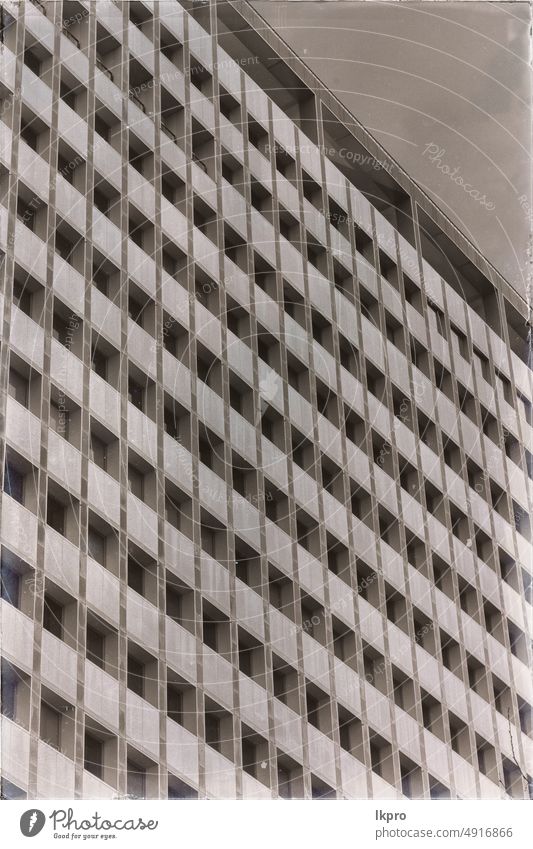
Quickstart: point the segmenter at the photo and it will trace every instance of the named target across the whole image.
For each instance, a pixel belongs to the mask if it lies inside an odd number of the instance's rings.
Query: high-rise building
[[[1,410],[4,439],[1,546],[2,592],[2,788],[4,798],[527,798],[531,771],[530,581],[531,393],[526,357],[526,303],[517,288],[504,281],[246,2],[4,1],[0,23],[0,231],[2,286]]]

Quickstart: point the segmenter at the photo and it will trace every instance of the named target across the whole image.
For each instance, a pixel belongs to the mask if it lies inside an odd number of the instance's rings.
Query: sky
[[[529,63],[531,8],[528,3],[450,2],[360,2],[353,0],[252,0],[251,5],[267,20],[325,84],[524,297],[526,289],[528,235],[531,227],[531,88]]]

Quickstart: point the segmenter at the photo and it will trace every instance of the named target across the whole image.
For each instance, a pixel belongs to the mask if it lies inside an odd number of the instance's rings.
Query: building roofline
[[[417,204],[457,246],[488,280],[497,288],[512,307],[527,321],[529,314],[529,307],[526,298],[483,255],[422,188],[388,152],[352,113],[295,52],[293,48],[282,38],[272,25],[250,5],[250,0],[225,0],[251,26],[257,31],[264,40],[282,59],[310,90],[319,95],[323,103],[345,127],[347,131],[379,161],[383,163],[389,173]]]

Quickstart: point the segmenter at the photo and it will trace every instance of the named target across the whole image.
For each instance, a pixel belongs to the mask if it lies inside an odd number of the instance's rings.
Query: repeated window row
[[[78,447],[80,434],[80,410],[74,404],[69,404],[57,389],[53,390],[51,404],[51,423],[54,428]],[[118,441],[104,428],[95,424],[91,447],[92,457],[101,467],[118,477]],[[40,404],[36,398],[36,372],[30,378],[24,373],[24,362],[20,361],[18,371],[16,366],[12,367],[10,374],[10,393],[36,413]],[[165,429],[174,436],[178,436],[188,444],[188,414],[169,398],[165,403]],[[313,464],[313,446],[298,430],[293,429],[292,455],[295,462],[310,471]],[[322,465],[322,476],[327,490],[335,494],[335,484],[342,490],[341,472],[332,462],[324,459]],[[141,409],[145,409],[146,388],[132,377],[129,388],[130,400]],[[520,589],[514,564],[500,551],[500,562],[504,576],[516,589]],[[132,489],[142,497],[143,482],[142,477],[142,459],[131,464]],[[213,457],[213,450],[218,440],[206,429],[205,446],[201,457],[210,467],[214,468]],[[268,438],[275,440],[274,432],[283,433],[267,411],[263,418],[263,431]],[[235,486],[244,496],[243,477],[250,483],[255,476],[236,467],[234,471]],[[401,477],[401,483],[408,491],[417,485],[410,482],[417,478],[414,470],[407,463]],[[214,363],[199,360],[199,375],[209,375],[211,384],[216,385]],[[105,358],[95,350],[92,365],[102,377],[106,375],[107,367]],[[438,508],[442,502],[439,492],[426,489],[426,494],[430,508]],[[232,401],[241,412],[244,406],[242,396],[235,387],[232,394]],[[359,440],[354,432],[347,434],[363,445],[361,437],[364,423],[351,412],[351,418],[359,422]],[[356,514],[361,513],[364,491],[360,491],[354,504]],[[461,516],[458,512],[454,519],[454,529],[458,534],[461,530]],[[56,314],[53,331],[58,333],[59,318]],[[370,519],[372,511],[368,511],[359,518]],[[118,368],[119,355],[117,350],[114,359]],[[468,530],[465,525],[464,534],[468,538]],[[248,465],[241,461],[245,470]],[[473,474],[471,484],[476,480]],[[108,378],[113,382],[111,373]],[[353,429],[357,432],[357,423]]]
[[[293,427],[289,452],[296,466],[315,476],[318,469],[326,490],[344,502],[344,482],[341,469],[331,460],[323,455],[317,468],[313,443]],[[79,449],[81,436],[81,409],[52,384],[50,404],[50,422],[52,429]],[[95,419],[91,419],[90,459],[118,481],[119,475],[119,439]],[[8,393],[38,415],[40,410],[38,373],[30,370],[23,360],[12,354]],[[501,548],[494,548],[489,538],[478,529],[475,540],[480,554],[495,569],[494,554],[496,549],[502,577],[516,590],[530,599],[531,587],[526,574]],[[6,477],[6,485],[14,497],[34,512],[36,508],[36,472],[28,461],[11,449],[10,476]],[[129,449],[128,481],[130,490],[150,507],[156,510],[155,472],[144,457]],[[165,392],[164,403],[164,430],[190,451],[192,446],[190,413]],[[199,454],[201,462],[225,480],[224,450],[220,439],[203,422],[199,422]],[[256,471],[234,451],[231,475],[234,489],[258,507],[261,499]],[[266,478],[264,492],[266,513],[269,518],[290,532],[288,497]],[[127,394],[134,405],[147,413],[154,410],[155,387],[141,383],[143,376],[131,367]],[[374,530],[374,518],[370,493],[350,478],[352,513]],[[266,406],[261,421],[262,433],[284,451],[284,422],[272,407]],[[404,553],[397,519],[379,506],[379,533],[400,555]],[[318,523],[300,509],[300,525],[307,530],[299,532],[299,544],[319,555]],[[408,533],[407,555],[410,562],[430,577],[423,541]],[[466,545],[471,537],[466,517],[452,504],[452,530]],[[426,481],[426,498],[429,510],[445,522],[443,496]],[[364,447],[364,423],[352,410],[347,413],[348,436]],[[167,493],[167,516],[172,523],[179,525],[183,507],[175,507],[186,500],[183,493],[173,498],[170,484]],[[400,476],[401,485],[411,494],[418,485],[416,470],[406,462]],[[247,401],[235,385],[229,397],[240,413],[253,406],[251,397]],[[77,527],[74,514],[69,521],[64,518],[55,522],[58,528]],[[106,376],[108,367],[95,357],[93,366],[101,376]],[[215,373],[212,363],[202,363],[212,385]],[[62,497],[66,516],[74,511],[67,503],[70,497],[66,492]],[[443,582],[444,591],[453,598],[451,582]],[[111,362],[115,361],[118,374],[118,350]],[[494,630],[504,640],[500,629]]]
[[[112,219],[118,217],[120,209],[120,195],[104,178],[96,175],[95,186],[95,204],[101,211]],[[58,168],[70,181],[74,183],[74,173],[84,164],[76,154],[66,146],[64,141],[59,142],[66,149],[59,154]],[[148,151],[139,150],[136,141],[130,147],[130,160],[145,176],[150,177],[147,159],[150,155]],[[374,264],[372,241],[360,228],[356,227],[358,249],[370,263]],[[380,250],[380,264],[382,272],[392,284],[398,287],[398,277],[396,265]],[[38,204],[32,199],[33,207],[28,212],[28,205],[23,196],[23,189],[19,205],[23,216],[30,226],[34,226],[37,220]],[[465,358],[466,350],[466,336],[457,328],[451,329],[454,349]],[[340,221],[347,222],[348,214],[340,208],[336,202],[330,199],[329,219],[336,225]],[[204,208],[204,214],[198,211],[198,226],[204,227],[209,231],[206,221],[216,216],[214,212],[198,199],[197,205]],[[174,200],[176,190],[172,183],[178,179],[183,197],[183,184],[178,178],[168,180],[163,175],[163,193]],[[433,304],[429,304],[436,316],[436,325],[440,334],[446,337],[444,316],[441,310]],[[404,284],[408,301],[421,310],[420,300],[412,297],[414,284],[404,276]],[[502,374],[497,374],[497,380],[501,383],[507,402],[513,404],[509,380]],[[311,249],[312,238],[308,245],[308,259],[319,268],[316,259],[316,249],[325,258],[325,247],[315,244],[315,250]],[[346,293],[347,278],[351,275],[337,263],[340,273],[337,285]],[[30,123],[23,123],[22,134],[26,136],[36,150],[36,134],[29,129]],[[287,234],[294,236],[292,242],[297,243],[297,222],[294,218]],[[390,332],[387,324],[387,335],[393,340],[397,338],[394,322],[391,318]],[[255,203],[252,189],[252,203],[265,214],[264,197]],[[490,375],[484,365],[487,359],[481,354],[482,373],[485,378],[490,380]],[[303,186],[308,186],[312,181],[310,176],[303,174]],[[315,183],[313,196],[318,196],[319,188]],[[281,214],[282,223],[290,213]],[[134,225],[131,230],[134,234],[139,228]],[[208,131],[199,129],[200,136]],[[272,211],[266,216],[272,221]],[[46,149],[46,145],[41,144],[39,149]],[[80,179],[83,183],[83,175],[80,171]],[[327,275],[327,267],[321,268]],[[101,127],[101,122],[97,122],[97,126]],[[171,183],[167,188],[166,182]],[[153,177],[153,164],[151,173]]]
[[[264,494],[259,491],[257,472],[234,451],[232,470],[233,488],[257,507],[263,494],[267,517],[291,533],[290,511],[287,497],[265,478]],[[37,470],[9,445],[6,457],[4,490],[32,512],[37,512]],[[79,448],[82,410],[51,385],[50,422],[52,429]],[[119,479],[119,439],[95,419],[91,419],[90,460],[115,479]],[[60,533],[77,542],[77,505],[70,494],[51,480],[49,490],[48,522]],[[427,561],[423,542],[411,534],[406,540],[408,560],[454,601],[454,587],[451,568],[438,558],[433,560],[433,574]],[[155,471],[143,457],[129,449],[128,486],[131,492],[153,509],[157,508]],[[482,606],[491,623],[493,636],[505,644],[504,617],[489,601],[478,605],[474,588],[459,576],[460,598],[464,611],[480,622]],[[224,446],[215,433],[199,422],[199,455],[201,462],[224,478],[225,471]],[[176,527],[192,535],[190,498],[167,481],[166,494],[166,518]],[[191,450],[190,414],[167,396],[165,403],[165,431]],[[503,578],[530,602],[531,587],[527,574],[499,548],[499,568]],[[318,523],[300,508],[297,518],[298,543],[320,558],[320,537]],[[374,523],[370,494],[352,482],[351,506],[354,514],[373,529]],[[350,578],[347,548],[331,539],[328,556],[328,566],[349,584]],[[314,447],[293,428],[292,454],[294,462],[306,468],[314,464]],[[379,519],[381,536],[402,555],[403,549],[398,531],[398,521],[382,509]],[[327,491],[344,500],[341,471],[333,464],[322,459],[322,473]],[[17,371],[11,368],[10,391],[20,402],[26,400],[31,390]],[[522,660],[527,657],[522,633],[509,623],[512,649]],[[129,395],[134,404],[142,406],[143,388],[130,379]],[[206,521],[203,533],[205,545],[213,554],[212,530]],[[267,435],[272,438],[276,422],[268,418]],[[99,558],[111,568],[111,554],[108,561],[102,553]],[[459,514],[455,518],[456,528],[462,529]],[[338,565],[342,562],[341,551],[345,553],[343,566]],[[106,544],[102,541],[100,548],[103,552]],[[113,536],[108,528],[106,536]],[[496,615],[500,624],[496,627]]]
[[[365,765],[365,750],[362,720],[340,705],[334,706],[326,693],[309,680],[301,691],[296,670],[274,654],[273,685],[275,697],[298,712],[303,707],[308,722],[331,739],[337,725],[341,747]],[[519,766],[503,756],[500,769],[494,748],[477,733],[474,738],[474,751],[468,726],[450,711],[446,719],[440,702],[421,690],[423,726],[445,742],[448,735],[452,749],[496,784],[503,783],[507,792],[520,798],[522,791]],[[44,685],[41,690],[40,721],[40,736],[43,741],[72,759],[74,755],[74,707]],[[96,720],[85,717],[84,768],[113,787],[117,785],[117,737]],[[168,717],[194,735],[200,734],[196,688],[169,668],[166,689],[166,710]],[[2,661],[2,714],[28,728],[30,677],[7,661]],[[130,643],[127,659],[127,688],[158,707],[160,695],[156,660],[140,647]],[[206,744],[230,760],[235,761],[234,722],[232,713],[206,695],[203,714]],[[268,740],[242,721],[239,739],[243,770],[267,786],[270,782]],[[302,767],[279,749],[277,755],[278,791],[281,798],[297,798],[303,795]],[[370,768],[380,777],[394,785],[395,775],[391,744],[370,728]],[[145,756],[128,752],[127,794],[141,799],[146,796],[149,761]],[[423,795],[421,768],[400,752],[400,776],[403,795],[415,798]],[[416,708],[413,682],[397,669],[393,673],[395,703],[415,717]],[[381,689],[385,676],[383,658],[368,646],[365,650],[365,677]],[[103,637],[88,623],[87,630],[87,658],[103,666],[101,655]],[[250,675],[255,648],[239,639],[239,665],[244,674]],[[173,777],[169,782],[169,798],[194,798],[196,791]],[[317,798],[334,797],[333,789],[323,797],[323,786]],[[45,599],[45,629],[48,624]],[[435,779],[430,778],[431,789]]]
[[[41,691],[39,737],[46,743],[70,759],[74,758],[75,709],[65,699],[43,685]],[[86,715],[84,722],[85,727],[83,755],[83,763],[85,770],[112,787],[117,788],[118,774],[118,739],[114,733],[97,721]],[[30,676],[6,661],[2,661],[2,714],[28,729],[30,714]],[[126,793],[129,798],[153,798],[157,792],[157,767],[145,755],[128,745],[126,772]],[[168,799],[197,798],[197,791],[181,779],[168,772]],[[172,712],[169,705],[169,717]]]
[[[19,217],[33,229],[41,221],[40,230],[46,227],[46,209],[36,198],[26,197],[30,192],[22,183],[19,192]],[[120,195],[104,178],[96,175],[94,200],[98,208],[112,219],[120,215]],[[154,247],[153,226],[137,211],[131,206],[130,225],[130,236],[150,254]],[[57,247],[63,257],[73,261],[75,254],[76,234],[65,221],[58,226]],[[216,222],[216,215],[201,198],[195,198],[195,223],[209,235],[210,231],[209,220]],[[404,335],[401,327],[393,316],[387,313],[384,332],[405,354]],[[163,193],[170,197],[183,199],[185,185],[176,177],[171,178],[169,171],[167,177],[163,176]],[[418,341],[410,337],[411,350],[414,362],[427,374],[428,354]],[[444,367],[434,359],[436,375],[439,384],[450,400],[454,401],[451,380]],[[362,310],[379,325],[379,309],[373,296],[363,291],[361,301]],[[474,399],[466,388],[458,383],[460,405],[467,415],[475,416]],[[358,227],[358,249],[373,263],[373,249],[371,239]],[[466,337],[456,328],[452,328],[453,346],[464,358],[467,353]],[[380,250],[381,264],[390,282],[397,279],[397,270],[393,262]],[[507,402],[513,404],[510,381],[497,370],[496,379]],[[446,335],[444,316],[441,310],[430,302],[431,311],[436,315],[436,325],[441,335]],[[228,224],[224,227],[230,234],[226,242],[226,250],[236,259],[235,237],[239,238]],[[474,354],[481,364],[481,374],[490,381],[487,359],[479,352]],[[484,430],[493,431],[493,417],[488,412],[482,416]],[[60,156],[62,171],[73,181],[73,172],[68,169],[68,156]],[[79,157],[70,150],[70,164],[79,165]],[[342,274],[345,278],[341,288],[345,290],[349,275],[345,268]],[[511,445],[513,456],[519,455],[518,446]],[[491,433],[491,438],[498,440],[498,434]],[[133,163],[138,157],[133,153]],[[321,251],[325,256],[325,248],[321,247]]]
[[[300,620],[302,630],[388,696],[387,661],[372,646],[364,644],[361,669],[357,655],[355,632],[333,613],[330,636],[324,606],[306,592],[302,594],[297,613],[295,588],[292,580],[271,564],[268,571],[268,584],[264,587],[258,556],[238,541],[236,568],[238,578],[261,596],[265,593],[270,604],[294,623]],[[408,612],[405,598],[385,581],[385,610],[387,618],[433,657],[440,651],[444,666],[487,702],[493,699],[496,709],[508,719],[513,712],[511,689],[494,675],[489,676],[482,663],[467,652],[465,666],[459,644],[415,606]],[[194,636],[198,630],[204,643],[227,660],[231,661],[230,621],[228,615],[203,598],[201,619],[196,622],[194,589],[167,569],[165,576],[165,611],[167,616]],[[76,650],[77,600],[47,576],[44,588],[43,627]],[[33,569],[4,547],[2,551],[2,598],[27,615],[33,611]],[[97,614],[89,612],[86,639],[87,657],[116,679],[118,673],[118,636],[113,626]],[[158,604],[158,562],[130,541],[127,559],[127,585],[152,604]],[[238,632],[238,663],[240,671],[252,678],[262,687],[267,687],[264,645],[252,634],[239,625]],[[138,670],[130,680],[131,688],[156,705],[157,689],[150,683],[151,667],[155,681],[157,660],[139,647],[133,652],[131,668]],[[280,658],[274,658],[273,682],[274,694],[290,707],[298,711],[298,692],[296,672]],[[378,575],[362,561],[357,561],[357,591],[365,600],[380,610],[380,594]],[[417,715],[412,681],[400,670],[392,666],[394,683],[392,696],[400,708]],[[96,528],[93,520],[88,532],[88,552],[96,561],[105,563],[105,540]],[[520,727],[524,734],[531,735],[532,707],[520,698],[518,702]],[[502,616],[488,601],[483,608],[488,630],[494,634],[501,625]],[[471,614],[477,612],[470,609],[475,600],[475,590],[463,586],[460,606]],[[108,539],[118,560],[118,538]]]
[[[461,268],[459,291],[477,305],[491,327],[501,332],[498,303],[486,280],[480,282],[479,272],[466,258]],[[449,277],[450,256],[457,247],[448,250],[448,239],[439,240],[439,250],[435,250],[434,236],[437,228],[433,222],[426,221],[427,216],[421,216],[420,225],[423,229],[422,250],[427,259],[437,265],[442,277]],[[122,61],[120,42],[98,22],[97,64],[112,79],[111,65],[120,77]],[[138,59],[132,56],[130,60],[130,77],[139,84],[130,92],[146,112],[142,97],[151,98],[150,74]],[[160,34],[161,50],[178,69],[183,70],[183,44],[162,24]],[[190,83],[212,100],[214,93],[212,74],[191,54]],[[81,49],[87,51],[88,22],[84,14],[65,20],[64,33]],[[219,93],[222,113],[239,126],[239,102],[222,88]],[[259,149],[265,148],[268,133],[254,118],[247,116],[248,135],[251,143]],[[274,147],[277,168],[291,180],[293,158],[276,143]],[[306,199],[320,207],[321,191],[311,175],[302,174],[303,183]],[[329,199],[327,214],[333,225],[339,228],[347,223],[345,213],[335,200]],[[323,105],[324,115],[328,118],[327,139],[335,142],[337,118]],[[141,24],[132,20],[150,39],[153,25],[151,18],[145,19],[146,9],[140,13]],[[390,213],[387,203],[375,197],[374,204],[388,218]],[[314,121],[304,121],[306,134],[317,141],[313,127]],[[194,18],[199,10],[203,29],[210,29],[208,20],[199,9],[191,11]],[[409,196],[397,186],[398,191],[407,212],[410,202]],[[357,168],[351,165],[346,176],[357,184]],[[30,35],[25,49],[32,51],[35,47],[35,39]],[[511,333],[511,343],[514,348],[521,345],[520,339]],[[269,157],[273,153],[271,147],[262,151]],[[43,57],[38,55],[32,61],[41,62]],[[248,71],[254,79],[254,70],[252,66]],[[276,101],[276,94],[273,90],[269,95]],[[67,97],[70,92],[70,85],[66,82]],[[455,280],[448,281],[456,289]],[[313,102],[311,112],[316,115]],[[313,95],[309,92],[310,100],[314,100]],[[399,224],[393,215],[395,226]],[[517,325],[513,316],[513,328]],[[295,118],[297,125],[303,123]],[[232,56],[231,46],[227,45]],[[410,238],[414,245],[412,232]]]
[[[415,337],[403,331],[393,316],[385,310],[387,335],[405,352],[405,339],[409,340],[412,361],[431,381],[433,369],[438,386],[452,403],[459,403],[461,411],[478,427],[477,405],[472,394],[460,381],[455,382],[452,376],[436,357],[432,357]],[[383,403],[387,403],[386,383],[382,375],[360,355],[351,342],[339,333],[339,351],[341,364],[360,379],[361,369],[365,367],[368,388]],[[486,436],[503,447],[508,457],[521,466],[521,449],[517,439],[507,429],[502,438],[496,418],[480,403],[481,425]],[[155,306],[153,300],[131,283],[130,316],[151,335],[155,336]],[[20,272],[15,287],[15,296],[22,309],[37,320],[42,313],[43,289],[32,279],[22,282]],[[196,269],[196,296],[216,317],[220,318],[220,299],[217,284]],[[306,305],[301,295],[285,281],[283,295],[285,311],[306,330]],[[62,256],[73,261],[77,250],[84,252],[76,234],[66,222],[59,222],[56,245]],[[185,286],[186,256],[168,242],[163,249],[163,266]],[[153,226],[131,207],[130,236],[149,251],[153,243]],[[332,327],[317,311],[310,308],[313,338],[334,356]],[[255,282],[271,296],[276,298],[276,278],[274,270],[256,254],[255,263]],[[228,324],[248,346],[252,342],[249,323],[239,317],[244,311],[230,300],[227,306]],[[277,340],[259,326],[259,354],[279,372],[279,359],[275,355]],[[292,385],[309,398],[306,366],[292,356],[293,368],[288,370]],[[108,263],[108,272],[98,269],[95,273],[98,288],[115,300],[120,296],[116,284],[110,285],[109,280],[118,279],[118,272],[113,273]],[[393,387],[394,412],[409,426],[413,428],[411,404]],[[167,348],[174,354],[174,341],[179,334],[179,325],[167,318],[162,338]],[[379,324],[378,302],[362,289],[361,309]],[[530,532],[526,514],[515,508],[511,513],[520,532],[528,536]],[[59,301],[58,314],[56,331],[63,325],[63,336],[70,338],[65,324],[69,311]],[[245,246],[238,246],[239,237],[234,233],[230,237],[232,257]],[[453,457],[459,455],[453,443],[444,454],[454,468]],[[423,428],[422,439],[434,448],[437,440],[431,441],[431,429]],[[32,220],[36,213],[32,208],[31,215],[22,211],[23,220]],[[532,464],[530,452],[525,451],[528,474]],[[509,401],[510,384],[506,380],[504,393]],[[502,502],[504,517],[509,520],[511,515]],[[478,492],[486,499],[485,486],[478,486]],[[199,226],[206,221],[205,215],[200,215]],[[457,386],[458,398],[454,396],[454,382]],[[298,376],[302,369],[305,373],[301,380]],[[503,375],[497,375],[497,380],[504,381]],[[226,223],[225,232],[232,229]],[[198,199],[198,205],[207,206]],[[77,263],[82,263],[81,253]]]
[[[465,458],[469,485],[508,522],[513,523],[519,533],[529,539],[531,531],[528,515],[492,480],[489,491],[485,485],[486,476],[472,459]],[[82,323],[56,296],[54,305],[53,336],[79,357],[82,352]],[[113,385],[117,384],[120,353],[94,332],[92,366],[98,374]],[[155,303],[131,283],[128,305],[129,317],[151,335],[155,334]],[[190,366],[187,330],[170,316],[164,316],[163,340],[164,348],[186,365]],[[197,362],[197,375],[218,393],[222,392],[221,361],[199,343]],[[44,290],[31,278],[25,287],[15,275],[15,299],[24,311],[33,318],[42,306]],[[297,358],[288,354],[288,377],[290,385],[310,400],[311,384],[309,372]],[[258,355],[281,373],[279,342],[266,331],[259,328]],[[336,395],[317,378],[316,389],[320,412],[338,427]],[[400,455],[400,483],[410,494],[421,502],[422,491],[418,482],[416,469]],[[233,373],[230,403],[240,412],[247,406],[247,418],[255,420],[253,405],[243,403],[243,398],[252,393]],[[245,343],[249,341],[249,317],[243,309],[229,305],[228,323]],[[132,376],[131,385],[137,388],[129,393],[134,404],[146,412],[151,408],[144,400],[150,397],[150,381],[139,372],[136,381]],[[389,445],[383,442],[378,433],[372,431],[373,459],[391,474],[392,456]],[[435,424],[417,409],[417,426],[422,441],[438,454]],[[413,428],[414,406],[396,390],[392,390],[394,412],[404,423]],[[214,310],[219,298],[217,287],[198,275],[197,282],[197,297]],[[358,374],[360,357],[356,349],[341,336],[341,363],[353,373]],[[453,440],[447,439],[443,445],[445,462],[458,474],[462,474],[461,451]],[[383,376],[376,373],[367,360],[367,384],[387,404]],[[425,495],[429,509],[434,512],[444,508],[442,494],[427,481]],[[349,429],[357,432],[356,444],[366,451],[365,427],[354,412],[350,417],[357,423]],[[331,339],[331,327],[317,321],[315,334],[326,347]],[[505,442],[506,454],[519,461],[519,444],[507,432]],[[484,423],[485,431],[496,439],[498,430],[496,420],[487,413]],[[97,274],[98,288],[110,295],[110,277]],[[295,315],[295,299],[285,301],[289,314]],[[312,461],[303,466],[312,474]],[[323,476],[326,481],[332,476],[323,468]],[[297,463],[300,451],[292,455]],[[307,438],[300,436],[301,445],[305,444]],[[340,483],[341,477],[338,468],[336,478]],[[143,388],[143,379],[148,388]],[[353,433],[347,435],[354,440]]]

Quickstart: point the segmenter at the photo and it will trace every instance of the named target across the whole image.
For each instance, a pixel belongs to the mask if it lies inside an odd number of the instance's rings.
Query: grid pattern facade
[[[531,758],[530,601],[530,379],[509,314],[524,313],[518,296],[453,232],[421,222],[439,215],[382,153],[382,171],[399,189],[394,199],[360,189],[347,171],[357,157],[332,158],[332,140],[346,134],[336,102],[316,84],[309,97],[268,94],[253,75],[262,65],[242,34],[240,59],[226,23],[237,13],[252,31],[258,20],[245,3],[122,2],[4,3],[0,63],[0,244],[2,252],[2,422],[5,435],[2,504],[2,785],[4,798],[527,798]],[[455,244],[447,267],[437,265],[428,245]],[[287,73],[310,73],[285,56]]]

